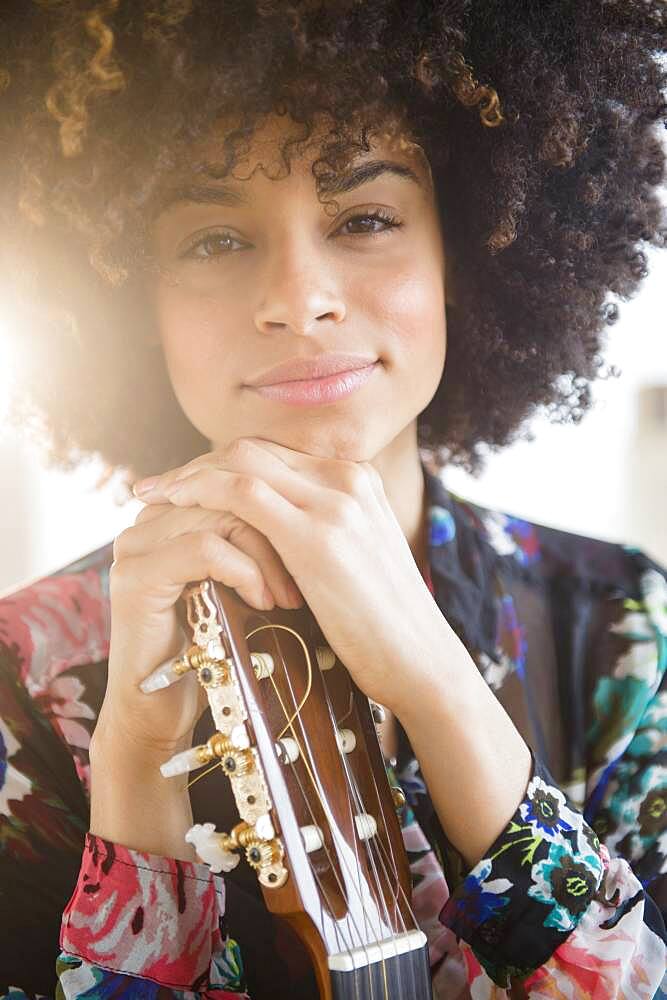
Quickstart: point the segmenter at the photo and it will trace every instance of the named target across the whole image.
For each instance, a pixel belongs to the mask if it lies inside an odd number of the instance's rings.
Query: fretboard
[[[431,1000],[432,996],[428,948],[425,937],[421,932],[416,931],[400,936],[382,944],[340,953],[329,960],[330,974],[334,1000],[409,1000]]]

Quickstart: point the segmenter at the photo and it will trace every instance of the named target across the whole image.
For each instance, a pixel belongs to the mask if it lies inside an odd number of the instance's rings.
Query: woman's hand
[[[443,660],[449,651],[466,652],[433,600],[386,497],[380,475],[371,464],[315,457],[258,438],[241,438],[223,452],[208,453],[158,478],[150,492],[134,489],[145,502],[163,504],[165,500],[182,509],[214,511],[237,518],[265,536],[300,589],[334,652],[345,664],[362,691],[386,705],[400,717],[414,684],[442,683]],[[194,578],[192,571],[181,578]]]
[[[266,536],[228,511],[181,509],[168,503],[143,508],[134,524],[116,537],[110,577],[111,626],[108,683],[93,740],[107,758],[117,747],[125,755],[165,756],[191,745],[193,729],[207,706],[206,694],[191,671],[172,686],[145,694],[138,685],[163,662],[178,656],[191,645],[182,616],[177,613],[176,606],[186,583],[210,577],[234,589],[246,603],[261,610],[272,608],[275,602],[286,608],[301,605],[300,595],[289,591],[290,577]]]

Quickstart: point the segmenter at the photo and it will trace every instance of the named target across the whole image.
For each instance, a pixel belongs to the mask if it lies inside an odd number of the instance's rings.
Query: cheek
[[[228,306],[223,310],[219,301],[209,295],[189,289],[176,282],[161,281],[155,291],[155,311],[166,362],[175,391],[179,395],[194,384],[202,391],[207,375],[219,385],[227,381],[226,374],[232,379],[234,356],[232,331],[239,328]]]
[[[373,288],[370,282],[361,293],[364,297],[367,309],[371,312],[376,323],[389,334],[389,363],[394,359],[400,364],[409,364],[413,370],[423,365],[432,375],[434,367],[441,369],[444,362],[446,343],[446,318],[443,276],[434,268],[411,265],[397,269],[388,280],[383,280],[380,287]]]

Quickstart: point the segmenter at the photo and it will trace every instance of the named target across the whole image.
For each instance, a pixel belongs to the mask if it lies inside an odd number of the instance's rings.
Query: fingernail
[[[275,602],[272,591],[267,587],[269,586],[265,584],[263,592],[263,603],[265,607],[265,610],[270,610],[274,608]]]
[[[159,477],[157,476],[153,476],[138,481],[134,483],[132,489],[135,496],[138,496],[146,493],[150,491],[156,483]]]
[[[299,589],[294,583],[290,582],[287,586],[287,590],[289,598],[291,604],[295,604],[297,606],[301,606],[303,601],[303,597]]]

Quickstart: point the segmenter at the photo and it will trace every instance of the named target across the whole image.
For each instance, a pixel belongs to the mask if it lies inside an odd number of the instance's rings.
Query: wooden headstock
[[[232,870],[241,854],[256,870],[267,908],[291,921],[311,954],[322,997],[431,998],[426,938],[417,926],[410,907],[410,875],[396,811],[395,791],[389,785],[373,717],[374,707],[354,684],[343,664],[338,662],[309,609],[258,611],[244,603],[234,591],[209,578],[186,588],[183,595],[194,644],[181,660],[181,670],[194,669],[205,688],[217,732],[205,745],[178,755],[162,768],[165,774],[178,773],[217,759],[230,782],[241,822],[227,833],[214,831],[213,824],[197,824],[186,836],[213,871]]]

